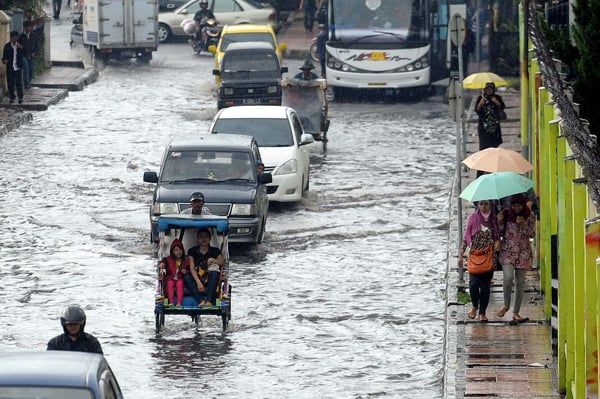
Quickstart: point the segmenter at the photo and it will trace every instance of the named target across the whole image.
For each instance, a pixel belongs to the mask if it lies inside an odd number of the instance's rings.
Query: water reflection
[[[196,328],[190,335],[190,331],[183,331],[178,334],[168,330],[155,339],[150,341],[155,345],[151,355],[157,366],[157,377],[178,380],[192,376],[204,376],[212,378],[220,373],[224,362],[233,345],[231,339],[225,334],[210,332],[203,328]]]

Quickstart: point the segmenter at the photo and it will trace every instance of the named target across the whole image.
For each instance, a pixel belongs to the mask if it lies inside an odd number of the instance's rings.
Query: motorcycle
[[[208,51],[209,46],[218,44],[220,33],[217,20],[213,18],[204,19],[198,23],[192,19],[187,19],[181,22],[181,26],[186,34],[190,35],[191,37],[188,41],[196,54],[200,54],[203,51]]]

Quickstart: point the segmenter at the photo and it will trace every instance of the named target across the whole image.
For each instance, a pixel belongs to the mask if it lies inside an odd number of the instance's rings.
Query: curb
[[[66,67],[71,67],[84,69],[85,67],[83,61],[71,61],[67,60],[65,61],[51,61],[51,66]]]
[[[86,86],[90,84],[95,82],[98,78],[99,74],[96,69],[88,69],[79,76],[73,79],[69,82],[59,83],[32,83],[32,86],[40,88],[44,88],[63,89],[70,91],[81,91]],[[60,61],[56,63],[61,63],[55,65],[53,60],[53,68],[79,68],[78,66],[70,65],[60,65],[64,63],[69,63],[69,61]]]
[[[310,53],[309,50],[297,49],[287,49],[285,53],[286,58],[298,60],[304,60],[310,57]]]
[[[3,110],[0,110],[0,115],[6,113],[7,115],[0,116],[2,122],[0,125],[0,137],[5,135],[24,124],[31,122],[33,118],[32,114],[28,112],[15,111],[7,109]]]

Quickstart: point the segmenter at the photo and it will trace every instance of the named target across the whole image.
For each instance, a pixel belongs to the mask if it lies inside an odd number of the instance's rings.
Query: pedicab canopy
[[[171,217],[165,217],[161,216],[158,220],[158,231],[164,232],[172,228],[180,228],[184,227],[195,228],[200,228],[204,227],[208,228],[215,227],[219,233],[226,233],[228,229],[228,222],[226,218],[211,216],[205,219],[190,215],[175,215]]]

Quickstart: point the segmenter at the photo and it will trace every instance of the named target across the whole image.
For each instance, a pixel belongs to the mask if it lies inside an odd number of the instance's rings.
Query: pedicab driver
[[[309,81],[311,80],[318,79],[318,77],[315,73],[311,72],[315,67],[311,60],[307,59],[300,68],[301,72],[295,75],[294,79]]]
[[[53,338],[48,343],[47,350],[52,350],[75,351],[103,354],[101,346],[98,340],[92,335],[84,332],[84,328],[86,323],[86,316],[84,311],[78,306],[68,306],[63,312],[60,318],[64,333]]]
[[[205,206],[204,208],[204,196],[202,192],[193,192],[190,197],[190,201],[191,207],[187,208],[180,213],[185,214],[200,215],[202,214],[207,215],[211,214]]]

